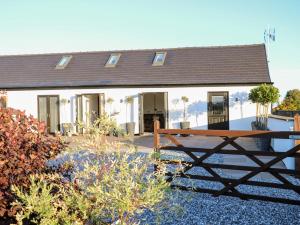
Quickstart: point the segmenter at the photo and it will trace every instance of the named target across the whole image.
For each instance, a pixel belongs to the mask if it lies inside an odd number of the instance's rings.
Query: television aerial
[[[275,33],[275,28],[267,28],[266,30],[265,28],[264,35],[264,41],[267,48],[267,55],[269,59],[270,44],[273,42],[275,42],[276,39],[275,36],[276,38]]]

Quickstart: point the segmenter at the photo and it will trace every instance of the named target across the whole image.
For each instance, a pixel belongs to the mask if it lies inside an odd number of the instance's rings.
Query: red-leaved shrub
[[[16,213],[14,208],[11,206],[11,202],[15,199],[10,189],[12,184],[26,188],[29,184],[29,175],[32,174],[42,172],[46,169],[46,161],[51,158],[55,157],[64,147],[64,146],[59,137],[53,137],[45,134],[45,125],[31,116],[26,116],[24,112],[9,108],[8,109],[0,108],[0,217],[6,216],[11,217]]]

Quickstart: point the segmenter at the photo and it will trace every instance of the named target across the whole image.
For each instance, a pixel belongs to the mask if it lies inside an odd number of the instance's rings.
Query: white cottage
[[[113,116],[120,125],[124,126],[128,122],[135,122],[135,134],[141,134],[153,131],[153,116],[159,117],[162,127],[171,128],[179,128],[183,118],[184,105],[181,99],[184,95],[190,100],[186,104],[186,120],[190,122],[190,127],[194,129],[232,129],[236,130],[251,129],[251,123],[255,116],[255,105],[248,101],[248,93],[254,87],[263,83],[271,83],[266,56],[265,46],[261,44],[253,45],[213,47],[201,47],[162,49],[109,51],[26,55],[0,56],[0,90],[7,90],[7,106],[25,111],[46,122],[49,132],[61,131],[61,123],[72,123],[76,132],[76,121],[81,121],[87,125],[91,124],[96,117],[105,112]],[[126,97],[133,97],[133,103],[127,105],[125,101]]]

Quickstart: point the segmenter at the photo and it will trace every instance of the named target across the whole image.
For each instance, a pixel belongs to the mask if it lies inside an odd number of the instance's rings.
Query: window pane
[[[38,117],[40,122],[45,122],[46,126],[47,124],[47,97],[39,97],[38,100],[39,111],[38,109],[39,114]]]
[[[117,64],[120,57],[120,54],[111,54],[106,64],[106,66],[115,66]]]
[[[58,130],[58,99],[57,97],[50,97],[50,132],[52,133],[56,133]]]
[[[116,64],[117,60],[117,57],[115,56],[111,56],[109,63],[110,64]]]
[[[167,52],[157,52],[154,58],[153,63],[155,65],[163,65],[164,61],[165,61],[166,53]]]
[[[70,61],[72,57],[73,56],[63,56],[59,62],[58,63],[56,67],[56,69],[63,69],[67,66]]]
[[[156,61],[158,62],[162,62],[163,60],[163,54],[158,54],[156,57]]]
[[[213,115],[219,115],[224,113],[224,96],[212,96],[212,111]]]
[[[66,64],[67,58],[68,57],[63,57],[59,63],[60,66],[62,66]]]

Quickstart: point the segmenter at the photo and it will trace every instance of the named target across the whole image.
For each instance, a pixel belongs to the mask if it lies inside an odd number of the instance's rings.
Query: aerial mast
[[[268,61],[270,60],[270,46],[272,42],[275,42],[275,28],[270,28],[269,25],[267,29],[265,29],[264,34],[264,41],[266,46],[266,50]]]

